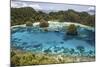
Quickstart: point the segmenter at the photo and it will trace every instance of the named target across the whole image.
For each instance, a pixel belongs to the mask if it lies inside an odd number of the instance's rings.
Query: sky
[[[66,4],[62,3],[64,4],[60,3],[49,3],[41,2],[27,1],[22,1],[15,0],[11,1],[11,7],[15,8],[26,7],[31,7],[37,10],[46,10],[44,11],[48,10],[53,11],[65,10],[63,11],[70,9],[72,9],[79,12],[86,11],[95,11],[95,7],[90,5],[77,5],[73,4],[75,5],[70,4]]]

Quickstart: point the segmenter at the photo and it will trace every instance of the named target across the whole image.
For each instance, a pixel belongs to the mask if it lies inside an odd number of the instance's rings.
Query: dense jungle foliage
[[[86,12],[77,12],[71,9],[70,9],[66,11],[62,11],[54,12],[46,13],[42,11],[37,11],[34,9],[30,7],[24,7],[20,8],[11,8],[11,24],[12,26],[15,25],[25,24],[27,20],[28,21],[29,21],[33,23],[35,22],[39,22],[42,18],[43,19],[47,21],[52,21],[56,20],[60,22],[74,22],[84,24],[90,26],[95,26],[95,15],[91,15]]]

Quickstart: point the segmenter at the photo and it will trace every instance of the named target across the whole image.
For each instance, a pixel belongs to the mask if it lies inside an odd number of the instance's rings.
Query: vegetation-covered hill
[[[24,7],[20,8],[11,8],[11,24],[12,26],[15,25],[25,24],[27,20],[28,21],[35,22],[42,20],[40,19],[43,19],[47,21],[54,20],[58,20],[60,22],[75,22],[87,25],[91,26],[95,26],[95,15],[91,15],[86,12],[77,12],[73,10],[69,9],[71,10],[65,11],[51,12],[47,14],[47,13],[42,12],[44,11],[37,11],[34,9],[30,7]]]

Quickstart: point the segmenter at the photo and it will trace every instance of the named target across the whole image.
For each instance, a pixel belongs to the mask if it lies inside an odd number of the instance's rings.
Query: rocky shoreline
[[[81,24],[77,23],[69,22],[58,22],[48,21],[49,25],[48,29],[49,28],[52,29],[61,28],[65,26],[70,26],[68,25],[73,24],[80,27],[86,28],[86,29],[94,31],[95,29],[95,28]],[[11,29],[15,27],[26,27],[26,24],[21,25],[11,26]],[[40,22],[35,22],[34,24],[33,22],[33,27],[34,27],[38,26]]]

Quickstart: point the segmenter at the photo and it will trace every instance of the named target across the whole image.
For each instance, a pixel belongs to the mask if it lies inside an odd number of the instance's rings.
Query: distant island
[[[90,26],[94,27],[95,25],[95,15],[91,15],[86,12],[78,12],[71,9],[64,11],[52,12],[46,13],[42,11],[37,11],[31,7],[23,7],[19,8],[11,8],[11,24],[12,26],[17,25],[24,24],[27,22],[25,21],[30,21],[34,23],[35,22],[40,22],[41,19],[43,19],[47,21],[56,21],[54,20],[61,22],[71,22],[78,23]]]

